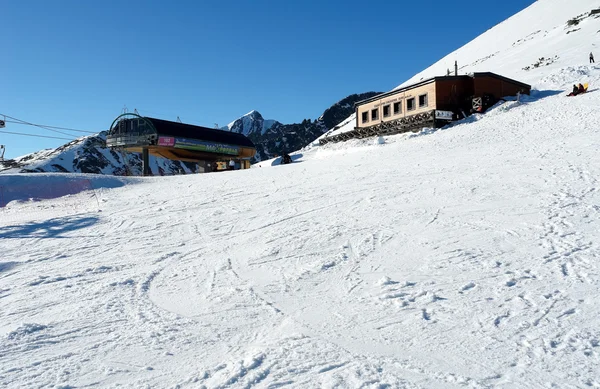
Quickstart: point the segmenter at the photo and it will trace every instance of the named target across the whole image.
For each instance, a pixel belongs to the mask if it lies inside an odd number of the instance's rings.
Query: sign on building
[[[449,111],[444,111],[436,110],[435,114],[435,118],[441,120],[447,120],[451,121],[453,116],[453,112]]]

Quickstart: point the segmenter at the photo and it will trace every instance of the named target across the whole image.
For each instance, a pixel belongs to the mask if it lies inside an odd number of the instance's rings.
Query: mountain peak
[[[258,111],[254,110],[251,111],[246,114],[242,116],[244,117],[249,116],[262,116]]]
[[[240,133],[246,136],[253,134],[263,134],[276,123],[279,123],[274,120],[265,120],[261,114],[257,110],[253,110],[232,122],[221,129],[229,131]]]

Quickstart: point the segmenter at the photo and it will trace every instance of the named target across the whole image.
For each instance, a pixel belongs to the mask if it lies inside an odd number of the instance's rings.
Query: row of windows
[[[387,118],[392,116],[391,111],[392,106],[393,108],[393,116],[398,115],[402,113],[402,101],[394,103],[392,105],[389,104],[382,107],[383,118]],[[423,108],[428,106],[428,94],[418,95],[418,104],[419,108]],[[412,111],[416,109],[415,98],[406,99],[406,111]],[[370,111],[370,120],[373,121],[379,120],[379,108],[375,108]],[[362,123],[365,123],[369,122],[369,112],[367,111],[362,113]]]

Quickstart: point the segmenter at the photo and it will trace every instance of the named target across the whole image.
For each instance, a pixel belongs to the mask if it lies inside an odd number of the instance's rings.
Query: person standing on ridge
[[[591,51],[589,57],[590,63],[595,63],[593,54]]]

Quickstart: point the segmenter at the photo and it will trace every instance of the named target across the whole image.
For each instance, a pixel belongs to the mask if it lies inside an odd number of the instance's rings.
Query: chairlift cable
[[[72,141],[77,139],[70,138],[68,138],[49,136],[33,134],[29,134],[16,132],[3,131],[0,131],[0,133],[3,133],[16,135],[27,136],[43,138],[58,139]]]
[[[3,115],[6,116],[8,118],[19,121],[20,122],[24,124],[33,126],[44,129],[64,135],[68,136],[72,136],[72,134],[65,133],[60,131],[47,128],[44,127],[40,125],[35,125],[35,124],[24,121],[23,120],[8,116],[9,115]]]
[[[1,115],[6,116],[4,117],[20,122],[16,124],[21,124],[33,126],[44,129],[64,135],[68,136],[72,136],[74,135],[66,133],[53,129],[53,126],[50,126],[40,125],[29,122],[13,117],[4,114],[0,114]],[[76,129],[71,129],[63,128],[63,129],[71,131],[72,131]],[[82,131],[80,130],[75,130],[77,131]]]
[[[52,126],[46,125],[36,124],[36,126],[39,126],[45,128],[59,129],[68,131],[93,134],[101,131],[92,132],[94,131],[79,130],[70,128]],[[7,120],[6,123],[10,123],[24,125],[31,125],[33,124],[24,123],[21,121],[19,121]]]

